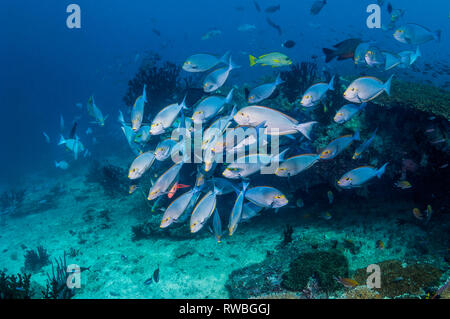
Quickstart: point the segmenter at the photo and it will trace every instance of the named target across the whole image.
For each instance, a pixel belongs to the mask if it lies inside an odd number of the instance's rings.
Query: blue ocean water
[[[364,141],[378,127],[380,140],[375,140],[373,153],[360,163],[379,167],[387,161],[391,170],[382,185],[391,187],[381,196],[380,186],[370,193],[347,196],[334,188],[334,182],[311,182],[288,193],[289,208],[300,213],[290,212],[285,219],[280,214],[256,222],[254,230],[249,224],[237,230],[252,232],[248,238],[232,236],[228,245],[250,247],[252,238],[264,247],[252,257],[227,265],[224,273],[216,273],[218,280],[211,283],[210,295],[187,290],[179,291],[175,286],[192,274],[179,274],[151,297],[172,298],[195,297],[225,297],[224,279],[234,270],[262,261],[266,251],[274,250],[286,223],[294,225],[294,235],[302,236],[304,223],[310,222],[302,210],[313,206],[321,214],[327,212],[334,216],[326,228],[339,240],[356,236],[363,242],[360,253],[349,256],[352,272],[363,265],[407,256],[411,245],[397,243],[381,256],[376,256],[376,230],[399,217],[412,224],[402,236],[407,238],[419,228],[423,234],[416,241],[429,240],[428,236],[435,231],[438,237],[421,256],[415,249],[418,262],[433,261],[445,276],[448,272],[448,169],[446,165],[449,158],[448,125],[450,105],[448,98],[449,80],[449,2],[441,0],[421,1],[396,0],[381,2],[382,29],[369,29],[365,23],[369,15],[365,9],[377,0],[329,0],[317,15],[309,14],[313,1],[262,0],[198,1],[169,0],[165,1],[76,0],[81,10],[81,29],[69,29],[66,24],[68,1],[48,0],[43,2],[6,0],[1,4],[0,96],[3,118],[1,129],[0,192],[25,189],[24,206],[34,203],[33,218],[50,211],[63,220],[64,215],[89,210],[111,210],[116,214],[106,236],[119,231],[130,241],[132,225],[149,220],[140,216],[124,229],[119,226],[129,210],[161,218],[162,212],[172,200],[165,199],[158,212],[150,211],[154,202],[129,198],[127,183],[123,194],[104,198],[101,184],[89,184],[83,180],[92,170],[91,166],[97,167],[99,175],[106,164],[123,168],[126,177],[129,166],[136,156],[128,146],[117,118],[120,109],[129,123],[131,106],[124,101],[131,80],[135,77],[146,58],[156,53],[161,59],[160,66],[167,60],[181,67],[188,57],[199,52],[220,56],[229,51],[238,68],[232,71],[219,95],[225,96],[233,87],[238,110],[246,105],[244,89],[272,81],[279,72],[291,70],[289,65],[277,68],[249,65],[249,54],[257,57],[273,52],[285,53],[294,63],[315,62],[318,74],[317,82],[328,80],[326,74],[339,76],[344,87],[363,74],[379,77],[384,83],[392,73],[396,80],[428,85],[444,92],[439,113],[420,109],[420,113],[394,114],[401,119],[392,124],[380,116],[380,109],[347,127],[352,135],[359,128]],[[359,38],[384,51],[416,50],[416,45],[400,43],[392,35],[396,28],[407,23],[417,23],[433,31],[441,30],[440,41],[433,40],[420,45],[421,56],[411,68],[386,71],[357,65],[351,60],[325,62],[323,50],[349,38]],[[11,272],[20,272],[24,250],[9,244],[8,233],[16,236],[14,245],[35,248],[41,241],[54,258],[71,249],[73,245],[53,247],[54,241],[64,242],[70,227],[58,233],[58,240],[47,238],[45,222],[37,229],[26,221],[27,210],[15,219],[9,211],[2,215],[5,231],[0,239],[4,253],[3,266]],[[320,115],[312,115],[297,106],[278,108],[296,119],[318,120],[323,130],[315,135],[313,144],[302,141],[301,153],[317,153],[337,134],[332,118],[339,107],[328,101],[327,112],[320,106]],[[122,285],[111,288],[106,279],[94,289],[86,290],[82,298],[111,298],[111,291],[121,291],[122,298],[147,297],[142,291],[148,265],[137,265],[138,269],[119,275],[124,278]],[[355,203],[385,200],[393,198],[402,204],[393,203],[405,216],[372,215],[368,231],[351,229],[352,221],[360,222],[361,216],[346,219],[343,214],[349,210],[361,210]],[[394,149],[392,139],[401,137],[390,131],[409,121],[414,124],[416,117],[437,117],[436,123],[420,123],[418,131],[407,129],[419,139],[416,146]],[[90,154],[81,154],[77,160],[59,143],[61,134],[67,139],[75,121],[76,133]],[[57,206],[39,209],[36,203],[49,200],[43,192],[57,184],[66,190]],[[426,214],[427,204],[432,206],[438,226],[426,228],[411,212],[418,206],[422,214]],[[157,112],[170,103],[179,103],[184,94],[176,91],[171,102],[154,105],[150,94],[145,108],[151,121]],[[106,118],[104,127],[94,123],[86,108],[91,95]],[[276,187],[286,187],[287,183],[296,185],[296,181],[280,180],[273,176],[257,176],[251,186],[269,184]],[[216,205],[222,217],[223,228],[227,228],[229,212],[236,197],[234,193]],[[163,166],[159,166],[142,178],[147,181],[137,189],[146,195],[150,186],[167,168]],[[163,239],[172,242],[171,255],[183,256],[182,247],[196,241],[195,237],[170,240],[170,235]],[[199,246],[189,250],[203,266],[206,258],[232,259],[233,249],[224,251],[220,256],[202,255]],[[406,196],[393,186],[408,170],[407,177],[413,187]],[[405,11],[391,31],[384,28],[392,21],[387,5]],[[436,176],[444,176],[444,187],[438,194],[419,183],[435,183]],[[418,96],[410,98],[432,104],[434,96],[429,90],[413,91]],[[77,249],[89,251],[105,239],[101,236],[78,245]],[[196,167],[192,165],[178,183],[192,185]],[[203,77],[180,70],[180,80],[194,75],[193,87],[200,89]],[[333,190],[336,207],[321,207],[320,200],[327,204],[327,189]],[[263,235],[273,221],[277,230],[265,240]],[[70,165],[67,170],[55,168],[55,161],[65,161]],[[336,165],[323,169],[344,173],[342,166]],[[385,209],[362,203],[363,207],[384,213]],[[158,251],[161,264],[169,263],[169,257]],[[149,248],[145,246],[136,248],[136,259]],[[267,22],[267,17],[282,29],[281,34]],[[291,49],[281,46],[289,39],[296,43]],[[210,30],[218,30],[220,34],[202,39]],[[264,10],[279,3],[280,9],[270,13]],[[44,286],[45,267],[37,281]],[[310,233],[304,241],[321,241]],[[201,232],[215,244],[206,227]],[[83,204],[82,196],[92,196],[88,205]],[[22,232],[29,231],[37,236],[24,238]],[[93,229],[79,230],[77,225],[73,231],[85,234]],[[276,108],[278,99],[263,105]],[[242,25],[251,25],[251,30],[238,31]],[[436,288],[446,280],[441,279],[429,287]],[[439,131],[437,137],[427,140],[427,135]],[[221,177],[222,170],[219,166],[214,176]],[[289,156],[297,155],[291,145]],[[50,143],[46,142],[43,131],[50,137]],[[326,218],[310,217],[323,223]],[[351,162],[352,149],[345,160]],[[222,293],[212,293],[219,285]],[[10,258],[12,251],[21,258]],[[134,292],[130,282],[139,287]],[[392,98],[403,99],[392,92]],[[128,203],[120,207],[122,198]],[[61,115],[65,125],[61,129]],[[262,289],[256,295],[266,294]],[[403,143],[408,144],[411,134]],[[164,265],[160,274],[164,278]],[[185,115],[191,117],[191,109]]]

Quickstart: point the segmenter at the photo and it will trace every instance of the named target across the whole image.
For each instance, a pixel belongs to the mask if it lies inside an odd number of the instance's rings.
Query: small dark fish
[[[261,9],[258,3],[254,0],[253,1],[254,5],[256,10],[258,11],[256,12],[261,12]]]
[[[154,272],[153,275],[153,281],[156,283],[160,282],[159,281],[159,271],[160,273],[159,264],[158,267]]]
[[[322,9],[325,5],[327,3],[326,0],[316,0],[312,5],[311,10],[310,8],[310,13],[311,15],[315,15],[319,14]]]
[[[122,262],[123,261],[128,261],[128,257],[124,255],[121,255]]]
[[[393,10],[393,8],[391,4],[392,3],[388,3],[387,8],[388,13],[391,14]]]
[[[148,278],[148,279],[144,281],[144,285],[150,285],[153,281],[152,277]]]
[[[91,266],[87,267],[80,267],[80,273],[84,272],[85,271],[90,271]]]
[[[280,10],[280,4],[275,6],[270,6],[265,9],[265,12],[268,13],[273,13]]]
[[[296,42],[292,40],[289,40],[285,41],[282,45],[282,47],[287,48],[293,48],[296,44]]]
[[[70,132],[70,139],[73,139],[75,136],[77,126],[77,122],[74,122],[73,126]]]
[[[244,88],[245,95],[245,99],[248,100],[248,98],[250,90],[246,87],[247,88]]]
[[[158,35],[156,36],[161,36],[161,32],[158,30],[153,28],[152,30],[154,34]]]
[[[352,38],[343,41],[333,46],[336,49],[332,50],[334,49],[323,48],[323,52],[326,56],[326,63],[330,62],[333,58],[338,57],[338,60],[353,59],[354,55],[354,53],[359,44],[362,42],[361,39],[356,38]]]
[[[278,31],[279,35],[282,35],[282,31],[280,26],[274,23],[271,19],[267,17],[266,20],[269,25],[274,28]]]

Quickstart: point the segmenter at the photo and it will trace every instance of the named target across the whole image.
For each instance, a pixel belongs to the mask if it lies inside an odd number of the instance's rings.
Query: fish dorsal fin
[[[296,124],[300,123],[295,119],[290,116],[275,109],[268,107],[264,106],[260,106],[254,105],[249,107],[263,108],[276,112],[283,116],[287,118]]]

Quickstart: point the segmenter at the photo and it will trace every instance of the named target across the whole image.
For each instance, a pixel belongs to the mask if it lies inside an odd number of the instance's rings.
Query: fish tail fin
[[[186,106],[186,101],[187,95],[185,95],[180,105],[181,105],[181,110],[185,110],[189,109],[187,105]]]
[[[237,104],[234,104],[233,108],[230,114],[230,119],[231,119],[236,115],[237,111]]]
[[[322,50],[323,52],[326,56],[326,63],[330,62],[335,56],[335,51],[331,49],[327,48],[323,48]]]
[[[437,30],[434,34],[436,40],[439,42],[441,41],[441,35],[442,31],[441,30]]]
[[[220,62],[225,63],[223,64],[228,64],[229,59],[230,51],[226,51],[222,57],[220,58]]]
[[[65,144],[66,142],[63,136],[61,134],[60,140],[58,144],[59,145]]]
[[[285,80],[284,82],[281,78],[281,74],[279,73],[275,81],[275,85],[277,86],[285,82]]]
[[[335,76],[333,75],[328,85],[328,89],[332,91],[334,91],[334,84]]]
[[[286,149],[280,153],[277,154],[272,156],[271,158],[271,162],[282,162],[284,161],[284,157],[287,152],[288,152],[289,148]]]
[[[242,188],[243,186],[243,191],[244,193],[247,189],[250,183],[250,181],[243,181]]]
[[[421,47],[417,46],[415,55],[416,59],[417,59],[417,58],[422,56],[420,49],[420,48]]]
[[[400,58],[396,57],[395,55],[389,54],[384,54],[385,56],[385,71],[389,70],[393,68],[399,64],[401,63],[401,62]]]
[[[353,136],[353,140],[360,141],[360,132],[358,128],[357,130]]]
[[[226,103],[228,104],[231,103],[233,96],[234,88],[232,88],[226,97],[225,102]]]
[[[230,54],[229,61],[229,70],[231,70],[235,69],[240,68],[240,66],[234,63],[233,63],[231,55]]]
[[[376,171],[376,175],[378,178],[382,178],[381,177],[385,172],[386,166],[390,163],[385,163],[381,168]]]
[[[310,121],[312,122],[302,123],[295,126],[296,130],[303,134],[307,139],[311,140],[310,135],[312,128],[314,124],[319,123],[316,121]]]
[[[256,57],[255,57],[251,55],[249,55],[250,66],[254,66],[256,63]]]
[[[388,80],[384,85],[384,89],[386,93],[390,96],[390,92],[392,79],[394,75],[393,73]]]
[[[145,103],[147,102],[146,89],[146,84],[144,84],[142,96],[143,96],[144,102]]]

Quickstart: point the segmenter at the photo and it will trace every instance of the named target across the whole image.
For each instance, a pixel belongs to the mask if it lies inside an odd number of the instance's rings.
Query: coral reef
[[[382,298],[380,294],[375,290],[374,289],[370,289],[366,286],[360,286],[346,290],[343,296],[341,297],[344,299],[380,299]]]
[[[137,97],[141,95],[144,85],[146,85],[146,89],[147,97],[150,98],[154,107],[154,111],[158,111],[169,100],[173,99],[173,96],[177,94],[182,87],[179,78],[181,67],[173,63],[167,61],[163,63],[160,63],[161,58],[157,54],[151,53],[146,57],[144,58],[143,62],[134,78],[128,82],[128,89],[123,99],[127,106],[133,106]],[[148,112],[154,114],[150,110],[146,110],[146,117]]]
[[[287,245],[288,244],[293,240],[292,236],[293,232],[293,228],[291,225],[287,224],[285,227],[285,228],[283,231],[283,240],[281,244],[283,246]]]
[[[424,294],[424,290],[439,284],[439,280],[442,274],[441,270],[429,264],[421,264],[403,265],[399,260],[388,260],[376,264],[380,266],[381,272],[381,288],[374,288],[373,290],[377,292],[383,297],[395,298],[396,297],[417,297]],[[365,268],[363,269],[359,269],[355,272],[354,279],[360,283],[366,282],[368,276]]]
[[[295,102],[305,91],[308,87],[314,83],[318,78],[318,73],[317,64],[310,62],[301,62],[300,64],[298,63],[291,65],[289,71],[283,71],[280,73],[281,79],[286,82],[280,87],[282,94],[289,99],[287,100],[291,103]]]
[[[391,95],[389,96],[383,94],[373,102],[387,108],[396,107],[400,107],[408,109],[415,109],[442,117],[450,121],[450,91],[426,84],[406,82],[393,79],[391,87]]]
[[[336,250],[330,250],[328,251],[319,251],[303,253],[295,260],[291,263],[289,271],[284,274],[283,277],[282,286],[288,290],[297,291],[303,291],[307,286],[311,276],[315,276],[322,290],[329,292],[337,290],[340,286],[334,279],[334,277],[348,277],[348,262],[343,254]]]
[[[4,213],[10,213],[15,211],[23,202],[25,195],[25,190],[23,189],[16,189],[18,190],[14,190],[4,191],[0,196],[0,215]]]
[[[91,183],[96,183],[102,186],[102,187],[106,196],[113,197],[120,196],[128,192],[128,188],[129,182],[127,178],[127,174],[126,170],[120,167],[111,164],[101,165],[98,161],[94,161],[91,165],[88,173],[86,176],[86,182]]]
[[[47,284],[45,290],[42,291],[43,297],[45,299],[69,299],[73,297],[75,293],[73,289],[68,288],[67,283],[68,276],[70,275],[67,271],[66,255],[65,252],[63,258],[60,257],[59,260],[55,258],[56,270],[52,261],[52,277],[47,273]]]
[[[0,272],[0,299],[31,299],[31,293],[30,282],[31,274],[17,274],[17,276],[13,275],[8,275],[4,272]]]
[[[49,261],[50,256],[47,252],[45,248],[42,246],[38,246],[36,250],[27,250],[24,256],[25,257],[24,268],[27,271],[35,272],[40,270],[41,268],[50,263],[50,259]]]

